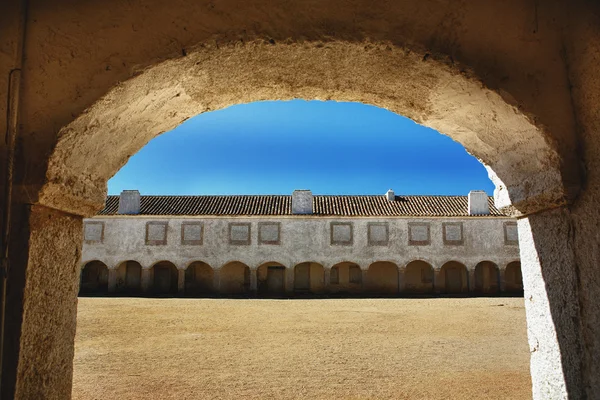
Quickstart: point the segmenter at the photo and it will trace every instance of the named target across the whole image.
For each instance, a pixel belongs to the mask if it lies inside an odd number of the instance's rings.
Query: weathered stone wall
[[[203,261],[216,270],[232,261],[239,261],[254,269],[268,262],[277,262],[289,268],[304,262],[315,262],[327,268],[344,261],[355,263],[366,271],[372,263],[379,261],[390,261],[403,268],[410,262],[418,259],[426,261],[437,269],[450,260],[458,261],[473,269],[480,261],[491,261],[503,269],[508,263],[519,259],[519,249],[517,244],[505,244],[505,223],[514,224],[514,219],[493,217],[459,218],[341,218],[299,216],[285,217],[172,217],[124,216],[104,217],[99,216],[85,220],[85,224],[104,223],[104,233],[102,243],[83,242],[82,266],[93,260],[100,260],[110,268],[116,268],[126,260],[135,260],[148,269],[161,260],[171,261],[180,269],[186,269],[193,261]],[[182,244],[182,225],[190,222],[203,223],[202,244]],[[381,223],[389,225],[389,240],[387,245],[370,244],[367,232],[370,223]],[[260,226],[267,222],[279,222],[280,230],[278,244],[264,244],[259,241]],[[463,244],[446,244],[442,229],[446,223],[463,223]],[[148,244],[146,230],[153,230],[153,223],[167,223],[166,244]],[[409,224],[429,227],[429,243],[409,244]],[[351,229],[351,236],[344,236],[349,232],[344,230],[336,237],[335,233],[338,226]],[[243,233],[230,230],[238,227],[244,227]]]
[[[516,212],[535,213],[520,221],[521,245],[532,356],[533,394],[536,399],[600,397],[600,325],[598,207],[600,200],[600,80],[599,76],[600,4],[587,0],[533,2],[525,0],[471,2],[426,0],[417,2],[407,0],[374,5],[366,0],[277,2],[261,0],[239,1],[90,1],[60,0],[52,2],[22,1],[29,13],[21,14],[17,1],[0,4],[0,99],[0,126],[6,126],[6,116],[18,114],[16,187],[7,308],[18,317],[8,327],[2,390],[4,397],[30,398],[35,387],[38,397],[68,399],[72,334],[64,334],[61,319],[45,320],[47,315],[74,316],[74,293],[67,282],[56,291],[52,275],[37,281],[35,277],[60,265],[66,271],[75,271],[79,235],[70,216],[58,216],[72,240],[29,233],[30,218],[23,205],[39,203],[74,214],[91,215],[102,206],[106,180],[152,137],[195,114],[243,101],[297,97],[360,101],[382,106],[451,135],[488,165],[497,186],[500,205],[512,202]],[[21,65],[19,22],[26,20],[19,110],[7,110],[9,75]],[[64,357],[38,358],[49,342],[55,343]],[[2,161],[8,150],[2,140]],[[77,275],[68,273],[74,288]],[[548,210],[571,201],[560,210]],[[74,331],[73,317],[67,330]]]

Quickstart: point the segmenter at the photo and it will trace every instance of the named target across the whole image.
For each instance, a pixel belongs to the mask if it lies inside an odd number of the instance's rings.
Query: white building
[[[174,294],[194,296],[241,295],[359,294],[392,296],[419,293],[493,294],[498,292],[519,293],[522,289],[516,221],[498,211],[484,192],[474,191],[467,196],[395,196],[391,190],[380,196],[313,196],[309,190],[298,190],[291,195],[223,196],[140,196],[139,191],[125,191],[119,196],[108,196],[105,208],[96,217],[85,220],[82,259],[82,293],[101,292],[120,294]]]

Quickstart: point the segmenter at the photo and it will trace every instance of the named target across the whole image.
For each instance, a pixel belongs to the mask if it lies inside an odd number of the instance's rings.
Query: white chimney
[[[295,190],[292,194],[292,214],[313,214],[313,193],[309,190]]]
[[[385,195],[387,200],[390,201],[395,201],[395,192],[391,189],[389,189],[386,193]]]
[[[123,190],[120,195],[119,200],[118,214],[140,214],[140,194],[138,190]]]
[[[468,197],[468,211],[469,215],[489,215],[490,213],[487,193],[484,191],[470,191]]]

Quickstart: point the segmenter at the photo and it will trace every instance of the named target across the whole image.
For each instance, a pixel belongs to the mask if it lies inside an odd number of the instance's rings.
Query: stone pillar
[[[443,281],[445,284],[445,280],[442,279],[443,270],[442,272],[441,268],[437,269],[434,266],[434,293],[439,294],[445,292],[445,288],[442,283]]]
[[[398,293],[401,294],[402,294],[405,288],[405,275],[404,277],[405,272],[405,268],[400,268],[399,266],[398,271]]]
[[[556,209],[538,213],[518,221],[518,227],[529,344],[531,356],[531,373],[533,384],[533,398],[537,400],[548,399],[579,399],[584,397],[581,364],[582,357],[577,280],[575,258],[572,246],[572,234],[569,213],[567,209]]]
[[[331,275],[330,277],[331,269],[332,268],[328,268],[324,267],[324,290],[325,292],[329,292],[330,288],[330,281]]]
[[[505,271],[505,263],[504,267],[503,265],[499,265],[498,274],[499,272],[499,289],[501,293],[504,293],[506,290]]]
[[[108,293],[116,293],[117,275],[118,272],[116,268],[109,268],[108,271]]]
[[[215,268],[213,271],[213,289],[215,294],[219,294],[221,293],[220,280],[220,268]]]
[[[141,278],[141,287],[142,293],[147,293],[151,292],[152,289],[151,272],[150,268],[148,268],[142,267]]]
[[[255,268],[251,268],[250,271],[250,293],[253,297],[257,295],[257,269]]]
[[[11,232],[10,259],[6,297],[6,317],[2,385],[2,399],[70,399],[71,392],[77,307],[77,296],[79,285],[82,232],[82,218],[77,216],[41,206],[15,204],[13,208],[13,227]]]
[[[475,279],[475,267],[471,268],[467,268],[468,287],[468,292],[473,294],[476,290]]]
[[[368,268],[363,270],[361,266],[362,277],[361,282],[361,294],[366,292],[368,285],[367,287],[367,283],[368,275],[367,277],[368,272]]]
[[[183,295],[185,292],[185,269],[178,269],[178,293],[179,295]]]
[[[286,266],[285,273],[285,290],[287,295],[293,295],[294,291],[294,269],[292,268],[287,268]]]

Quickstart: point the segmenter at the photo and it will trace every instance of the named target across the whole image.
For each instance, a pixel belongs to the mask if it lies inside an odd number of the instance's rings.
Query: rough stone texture
[[[276,2],[265,0],[235,1],[92,1],[58,0],[51,3],[31,0],[29,8],[20,101],[15,205],[41,203],[79,215],[91,215],[102,206],[106,180],[150,139],[193,115],[237,103],[267,99],[307,98],[359,101],[384,107],[444,133],[458,141],[485,163],[497,187],[496,202],[518,214],[537,212],[571,202],[570,211],[564,218],[572,233],[567,242],[545,246],[536,239],[536,248],[550,263],[565,257],[574,262],[560,266],[566,275],[576,274],[575,285],[569,287],[579,308],[579,325],[553,318],[557,330],[571,329],[582,341],[580,381],[565,385],[571,398],[584,396],[600,398],[600,241],[598,236],[600,193],[600,133],[599,4],[588,0],[555,0],[540,2],[521,0],[473,2],[425,0],[417,2],[407,0],[377,4],[364,0]],[[9,72],[20,64],[17,55],[19,10],[16,2],[3,2],[0,9],[0,98],[6,99]],[[39,374],[35,386],[47,397],[57,396],[52,375]],[[559,362],[556,352],[543,352],[550,358],[534,357],[535,363]],[[7,104],[0,102],[0,126],[6,126]],[[14,227],[22,227],[29,222],[20,214],[13,219]],[[532,234],[544,236],[552,229],[537,225]],[[548,397],[565,396],[558,382]],[[537,274],[529,287],[544,288]],[[62,255],[70,258],[79,242],[74,240],[73,248]],[[44,292],[49,283],[41,280],[38,292]],[[59,256],[48,246],[48,260]],[[10,260],[25,271],[25,262]],[[10,309],[19,310],[22,304],[9,304]],[[17,243],[12,258],[24,245]],[[7,151],[2,143],[2,161]]]
[[[582,357],[581,339],[579,326],[580,322],[577,294],[577,279],[575,259],[572,247],[572,230],[569,213],[564,208],[537,214],[518,221],[525,302],[528,324],[528,338],[531,355],[531,370],[533,385],[533,398],[541,399],[583,398],[585,391],[581,377]]]
[[[77,308],[77,293],[79,289],[79,273],[80,245],[82,238],[82,218],[38,206],[32,206],[29,216],[29,235],[27,269],[25,273],[25,284],[22,303],[22,318],[19,337],[12,328],[8,332],[9,340],[19,343],[18,361],[16,367],[16,382],[14,388],[14,397],[20,399],[46,398],[51,399],[69,399],[71,394],[72,368]],[[3,397],[10,398],[9,392],[3,386]]]
[[[589,399],[600,398],[600,214],[598,210],[600,203],[600,67],[600,11],[586,12],[580,8],[575,8],[570,12],[571,30],[568,35],[569,43],[567,54],[569,73],[573,87],[572,94],[574,109],[578,125],[580,162],[584,165],[587,176],[585,189],[578,198],[571,210],[572,224],[572,241],[574,249],[579,290],[578,291],[583,345],[582,366],[583,386]]]

